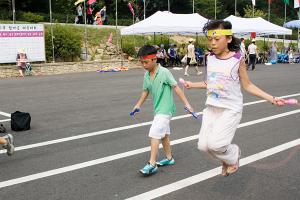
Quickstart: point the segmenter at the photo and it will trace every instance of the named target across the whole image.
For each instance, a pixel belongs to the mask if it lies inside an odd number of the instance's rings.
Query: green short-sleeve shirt
[[[158,114],[163,114],[170,115],[172,116],[176,111],[176,109],[173,97],[172,87],[178,84],[169,70],[161,66],[158,66],[155,76],[153,80],[150,79],[150,75],[147,71],[144,76],[143,89],[143,90],[147,90],[151,95],[153,100],[153,110],[155,115]]]

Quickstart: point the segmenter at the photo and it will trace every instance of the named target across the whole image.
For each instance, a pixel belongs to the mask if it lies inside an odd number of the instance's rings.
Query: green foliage
[[[251,40],[249,39],[245,39],[244,43],[246,48],[247,51],[247,47],[251,44]]]
[[[127,54],[133,57],[136,57],[136,53],[137,55],[135,48],[135,46],[131,43],[123,43],[122,46],[122,52]]]
[[[8,8],[11,3],[11,0],[3,0],[1,1],[0,2],[0,7],[7,7]]]
[[[76,58],[80,57],[82,40],[82,36],[72,27],[68,26],[55,25],[53,27],[54,43],[55,59],[59,60],[68,61],[72,61]],[[46,56],[47,60],[52,60],[52,53],[51,32],[50,27],[49,25],[46,29],[45,39],[46,47]]]
[[[196,12],[205,17],[210,19],[214,19],[215,17],[215,1],[209,0],[196,0],[195,3],[195,12]],[[217,1],[216,18],[219,19],[226,18],[229,14],[227,10],[222,9],[224,6],[223,2]],[[232,2],[231,3],[232,5]]]
[[[289,45],[289,47],[290,47],[294,50],[298,49],[297,48],[297,43],[292,43],[292,41]]]
[[[11,12],[7,9],[1,9],[0,7],[0,20],[12,20],[12,12]]]
[[[161,46],[159,45],[163,44],[165,49],[168,49],[170,45],[170,43],[172,43],[170,40],[169,36],[165,35],[156,35],[155,38],[154,45]]]
[[[133,21],[132,18],[119,18],[118,21],[118,26],[128,26],[132,25]],[[115,23],[116,23],[114,18],[109,16],[108,17],[109,21],[107,22],[111,25],[115,25]]]
[[[122,52],[123,52],[131,56],[136,57],[138,49],[144,45],[147,44],[153,45],[153,37],[149,36],[133,35],[129,35],[131,36],[123,36],[122,39]]]
[[[254,17],[260,17],[266,19],[267,19],[267,16],[268,14],[262,10],[261,10],[254,8]],[[252,18],[253,16],[253,10],[252,6],[247,5],[244,9],[245,14],[244,17],[248,18]]]
[[[200,48],[204,50],[208,49],[207,48],[207,41],[206,37],[201,36],[196,38],[195,46],[196,48]]]
[[[22,18],[24,21],[36,23],[38,22],[42,22],[44,19],[44,17],[40,15],[34,13],[28,12],[24,13],[23,12]]]
[[[270,45],[268,45],[268,42],[264,41],[257,41],[256,44],[259,52],[268,52],[270,49]]]

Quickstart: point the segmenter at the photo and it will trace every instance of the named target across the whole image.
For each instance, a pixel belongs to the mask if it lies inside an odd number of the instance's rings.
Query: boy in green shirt
[[[144,76],[143,91],[140,98],[135,106],[133,110],[139,109],[150,93],[152,97],[153,103],[154,119],[151,127],[149,133],[151,148],[150,161],[139,171],[145,175],[149,175],[153,174],[157,172],[159,166],[173,165],[175,162],[171,152],[169,134],[170,136],[170,128],[169,124],[172,116],[176,111],[172,90],[176,91],[175,92],[190,111],[194,111],[193,110],[188,101],[169,70],[157,64],[156,53],[157,52],[156,48],[150,45],[145,45],[139,50],[138,55],[140,58],[141,63],[143,67],[147,71]],[[166,158],[158,162],[156,162],[158,152],[161,139],[163,147],[166,157]]]

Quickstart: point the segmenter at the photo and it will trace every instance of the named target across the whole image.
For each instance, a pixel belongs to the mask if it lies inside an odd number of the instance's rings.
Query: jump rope
[[[292,105],[299,106],[300,108],[300,104],[297,99],[296,99],[290,98],[292,99],[283,99],[283,101],[279,101],[278,104],[278,105],[282,106],[287,105]],[[199,120],[199,116],[194,112],[189,111],[188,108],[184,107],[186,108],[184,108],[186,112],[190,113],[195,119]],[[186,87],[186,82],[183,78],[179,78],[179,83],[182,85],[183,91],[184,94],[184,90]]]
[[[287,105],[294,105],[300,107],[300,104],[297,99],[289,98],[291,99],[284,99],[283,101],[279,101],[278,104],[278,105],[282,106]],[[201,120],[201,117],[195,112],[190,111],[187,107],[184,107],[184,110],[188,113],[192,115],[196,120]],[[141,111],[139,108],[135,108],[134,110],[129,113],[130,117],[132,117],[135,121],[139,122],[138,121],[135,116],[135,115]],[[179,82],[182,86],[183,94],[186,87],[186,82],[183,78],[179,78]]]

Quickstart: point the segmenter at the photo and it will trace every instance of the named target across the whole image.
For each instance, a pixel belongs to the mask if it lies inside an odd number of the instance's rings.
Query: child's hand
[[[134,116],[136,113],[140,112],[140,108],[136,106],[135,106],[131,112],[129,114],[130,116]]]
[[[191,105],[188,104],[184,106],[191,112],[194,112],[193,107],[192,109]]]
[[[278,106],[282,106],[285,105],[285,100],[280,98],[274,97],[272,103],[273,104]]]
[[[185,88],[190,89],[192,88],[192,82],[190,81],[185,81],[185,85],[184,83]]]

